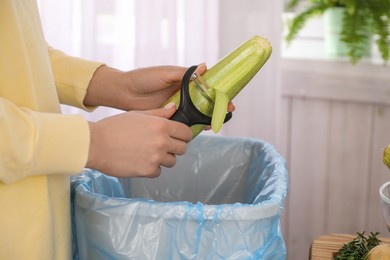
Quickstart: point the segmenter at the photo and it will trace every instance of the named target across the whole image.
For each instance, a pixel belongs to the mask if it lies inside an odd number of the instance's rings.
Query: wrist
[[[88,86],[86,95],[84,99],[84,105],[89,106],[105,106],[117,108],[121,109],[121,103],[126,96],[124,92],[123,84],[124,80],[124,75],[125,73],[119,70],[103,65],[96,69],[90,81]]]

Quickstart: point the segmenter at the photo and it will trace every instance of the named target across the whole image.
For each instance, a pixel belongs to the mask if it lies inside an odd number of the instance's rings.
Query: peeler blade
[[[210,97],[207,91],[208,90],[210,89],[209,85],[207,83],[201,76],[196,73],[193,73],[191,76],[191,78],[195,84],[196,86],[201,92],[206,99],[213,104],[214,104],[214,100]]]

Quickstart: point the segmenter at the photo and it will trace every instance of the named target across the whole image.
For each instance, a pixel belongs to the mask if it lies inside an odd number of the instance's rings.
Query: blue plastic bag
[[[199,136],[189,144],[188,152],[183,156],[178,157],[177,165],[170,169],[163,169],[161,176],[155,179],[116,179],[92,170],[86,170],[72,181],[72,194],[75,258],[84,259],[273,259],[285,259],[286,253],[285,244],[280,229],[280,217],[287,193],[288,181],[285,161],[270,144],[255,139],[207,136]]]

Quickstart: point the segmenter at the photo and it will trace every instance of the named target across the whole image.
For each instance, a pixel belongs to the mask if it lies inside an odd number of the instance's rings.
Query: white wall
[[[382,151],[390,141],[389,123],[390,119],[390,68],[365,62],[355,66],[346,61],[284,59],[283,64],[282,93],[283,97],[283,148],[282,153],[288,162],[290,181],[289,192],[285,212],[284,227],[289,259],[307,259],[311,243],[319,236],[334,233],[344,233],[354,235],[358,232],[381,232],[381,236],[388,237],[388,232],[381,213],[379,191],[379,186],[390,179],[389,171],[382,162]]]

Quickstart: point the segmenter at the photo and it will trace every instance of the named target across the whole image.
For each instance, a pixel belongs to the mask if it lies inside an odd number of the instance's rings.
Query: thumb
[[[148,110],[149,111],[144,111],[144,113],[149,115],[161,117],[165,118],[169,119],[168,118],[172,117],[172,116],[175,112],[176,111],[176,107],[175,103],[171,102],[170,102],[162,108],[158,109]]]

